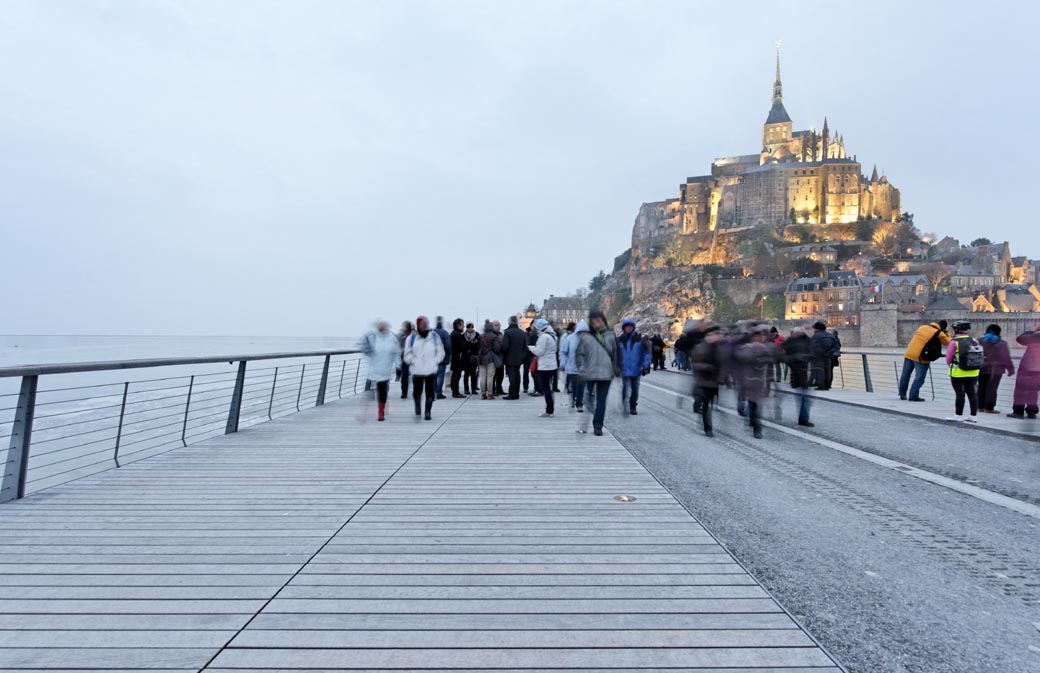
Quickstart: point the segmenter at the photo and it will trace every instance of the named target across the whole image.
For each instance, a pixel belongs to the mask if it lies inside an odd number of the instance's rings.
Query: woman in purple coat
[[[1038,393],[1040,393],[1040,324],[1032,330],[1028,331],[1017,337],[1017,342],[1027,348],[1020,362],[1014,394],[1013,412],[1007,416],[1014,418],[1025,418],[1036,419],[1038,414]]]
[[[997,399],[997,392],[1003,375],[1012,376],[1014,373],[1014,366],[1007,343],[1001,339],[1001,329],[999,325],[992,324],[987,326],[985,335],[980,339],[984,352],[984,363],[979,375],[979,391],[980,411],[993,414],[1000,413],[995,410]]]

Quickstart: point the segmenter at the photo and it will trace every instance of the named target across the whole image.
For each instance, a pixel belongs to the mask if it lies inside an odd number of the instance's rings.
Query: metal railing
[[[357,394],[364,385],[368,367],[358,350],[329,350],[233,356],[134,360],[24,366],[0,368],[0,382],[20,376],[18,392],[0,393],[0,441],[8,444],[0,494],[0,503],[49,487],[143,459],[219,435],[233,433],[247,426],[323,404],[328,399]],[[163,376],[135,379],[120,376],[123,370],[154,369]],[[42,388],[41,381],[54,384]],[[264,361],[266,366],[249,366]]]

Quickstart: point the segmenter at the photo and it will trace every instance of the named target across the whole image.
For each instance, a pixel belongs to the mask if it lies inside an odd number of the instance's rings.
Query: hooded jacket
[[[635,320],[627,319],[622,322],[622,333],[618,340],[618,346],[621,359],[621,377],[636,377],[641,376],[643,371],[651,366],[651,349],[642,337],[635,329]],[[626,334],[624,330],[629,324],[634,328],[631,335]]]
[[[551,325],[547,324],[539,330],[538,338],[534,346],[528,346],[529,350],[538,358],[538,371],[553,371],[558,369],[557,344],[557,336]]]
[[[526,333],[515,324],[511,323],[504,331],[501,338],[502,342],[501,347],[503,360],[506,366],[522,366],[528,351],[527,346],[528,339]]]
[[[597,335],[590,330],[585,332],[576,332],[577,340],[575,354],[575,362],[578,375],[585,381],[609,381],[620,374],[620,354],[615,336],[611,328],[607,327]]]
[[[388,381],[393,378],[401,360],[402,353],[398,337],[388,330],[384,332],[373,330],[363,338],[360,345],[363,353],[369,358],[367,379],[376,382]]]
[[[921,326],[917,329],[904,354],[905,358],[915,362],[921,362],[921,353],[925,346],[937,333],[944,353],[951,340],[950,336],[945,332],[937,322],[933,322],[929,324]]]
[[[829,364],[832,358],[840,354],[840,345],[836,337],[831,333],[825,330],[817,330],[810,339],[810,347],[813,358],[817,361],[817,364]]]
[[[583,332],[588,332],[588,325],[584,320],[577,323],[574,333],[565,334],[562,340],[559,353],[560,359],[560,367],[569,375],[577,374],[576,355],[576,351],[579,334]]]
[[[431,328],[424,338],[417,330],[405,339],[405,343],[403,359],[405,363],[409,365],[410,373],[414,376],[429,376],[437,373],[439,366],[444,359],[444,350],[442,338]]]
[[[1005,373],[1010,376],[1014,374],[1014,366],[1007,343],[997,334],[988,332],[979,340],[984,352],[985,358],[983,369],[987,374]]]
[[[1019,367],[1019,375],[1025,374],[1028,376],[1035,376],[1040,375],[1040,329],[1028,331],[1018,336],[1016,342],[1027,348],[1021,359]]]
[[[812,359],[810,344],[810,337],[804,333],[799,332],[792,335],[783,342],[782,348],[784,355],[784,360],[790,368],[790,384],[792,388],[808,388],[810,378],[810,363]]]

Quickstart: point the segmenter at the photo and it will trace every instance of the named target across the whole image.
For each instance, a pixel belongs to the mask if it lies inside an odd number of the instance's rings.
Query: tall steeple
[[[776,74],[773,87],[772,104],[769,114],[766,121],[767,126],[768,124],[791,123],[791,119],[783,105],[782,98],[782,86],[780,74],[780,44],[778,40],[777,44],[776,67]]]

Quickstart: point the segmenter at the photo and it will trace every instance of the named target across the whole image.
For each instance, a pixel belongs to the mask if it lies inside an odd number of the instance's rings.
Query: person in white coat
[[[557,336],[550,323],[544,319],[537,319],[533,325],[538,334],[536,342],[533,346],[528,347],[537,359],[537,372],[540,388],[545,397],[546,407],[542,417],[554,417],[554,403],[552,381],[558,370],[558,359]]]
[[[415,411],[416,416],[423,414],[422,396],[425,392],[425,420],[430,420],[435,396],[436,375],[440,364],[444,358],[445,352],[441,339],[435,331],[431,330],[428,318],[420,315],[416,320],[415,331],[405,342],[403,359],[412,376]]]
[[[401,359],[402,352],[398,338],[390,330],[390,326],[388,322],[381,320],[377,322],[375,330],[371,331],[361,341],[361,351],[369,357],[368,380],[375,382],[378,406],[378,421],[384,421],[390,382],[394,376]]]

